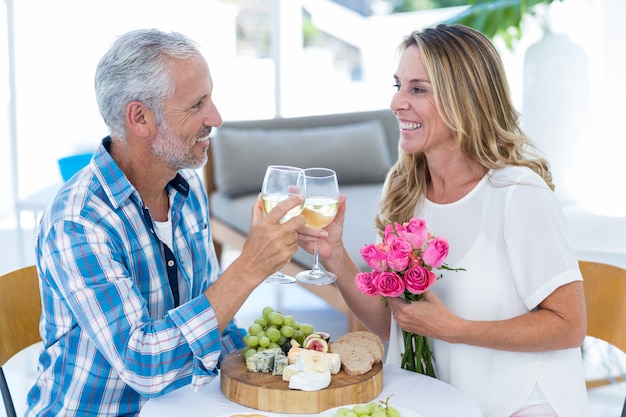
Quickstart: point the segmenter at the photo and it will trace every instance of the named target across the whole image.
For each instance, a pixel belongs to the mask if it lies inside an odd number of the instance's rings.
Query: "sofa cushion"
[[[215,181],[218,190],[228,196],[235,196],[259,191],[267,165],[288,165],[306,168],[319,166],[330,168],[336,171],[340,185],[354,184],[381,183],[391,165],[391,161],[382,124],[377,119],[365,122],[343,125],[296,129],[289,128],[267,129],[259,129],[224,127],[218,129],[211,145],[215,167]]]

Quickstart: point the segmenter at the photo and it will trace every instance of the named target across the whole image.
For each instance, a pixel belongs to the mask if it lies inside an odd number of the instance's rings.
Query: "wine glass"
[[[282,201],[293,195],[305,196],[305,186],[304,171],[300,168],[285,166],[272,165],[267,167],[262,187],[262,203],[263,211],[267,214],[277,205]],[[297,280],[294,277],[286,275],[279,270],[266,278],[265,282],[283,284],[293,283]],[[280,221],[282,223],[301,213],[303,209],[303,203],[293,208],[286,213]]]
[[[304,170],[305,181],[306,185],[306,196],[303,209],[302,214],[306,219],[306,226],[322,229],[332,222],[337,213],[339,192],[337,178],[336,174],[333,170],[325,168],[310,168]],[[314,259],[312,269],[300,272],[295,276],[298,280],[304,283],[318,285],[323,285],[333,283],[337,278],[335,274],[322,270],[319,264],[319,258],[317,242],[314,247]]]

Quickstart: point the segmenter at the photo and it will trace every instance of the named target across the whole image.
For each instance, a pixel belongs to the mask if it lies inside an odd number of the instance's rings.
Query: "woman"
[[[402,349],[401,329],[429,337],[439,378],[470,394],[477,401],[485,417],[520,416],[586,416],[586,394],[580,347],[586,333],[586,315],[582,279],[574,250],[569,243],[563,215],[555,196],[548,165],[521,130],[498,53],[486,37],[469,27],[442,25],[408,35],[400,45],[400,59],[394,78],[397,91],[390,103],[401,129],[399,159],[389,172],[376,222],[382,237],[385,225],[393,221],[402,223],[413,217],[424,219],[431,233],[448,238],[450,249],[447,265],[467,271],[447,272],[420,301],[408,304],[399,297],[385,301],[360,294],[353,281],[358,269],[344,250],[341,238],[345,200],[335,221],[320,235],[319,250],[325,267],[338,275],[337,285],[353,311],[368,328],[389,342],[387,362],[399,365]],[[315,234],[301,236],[300,245],[310,251]]]

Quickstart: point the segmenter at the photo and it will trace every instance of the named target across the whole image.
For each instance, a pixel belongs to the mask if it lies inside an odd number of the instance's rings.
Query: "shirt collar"
[[[111,137],[108,136],[104,138],[94,154],[95,172],[106,193],[114,204],[119,207],[136,192],[135,188],[128,180],[124,173],[112,157],[109,151],[112,141]],[[177,173],[175,177],[167,184],[185,197],[188,196],[190,187],[187,181],[183,178],[181,174]]]

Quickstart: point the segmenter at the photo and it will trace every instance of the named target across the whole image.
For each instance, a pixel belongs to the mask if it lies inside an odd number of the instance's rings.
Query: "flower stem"
[[[433,359],[427,337],[404,331],[402,331],[404,346],[404,351],[402,355],[401,366],[404,369],[433,377],[436,377],[433,364]]]
[[[415,340],[416,347],[417,365],[418,368],[423,375],[424,371],[425,362],[424,364],[424,339],[422,336],[416,335],[414,333],[413,337]]]

